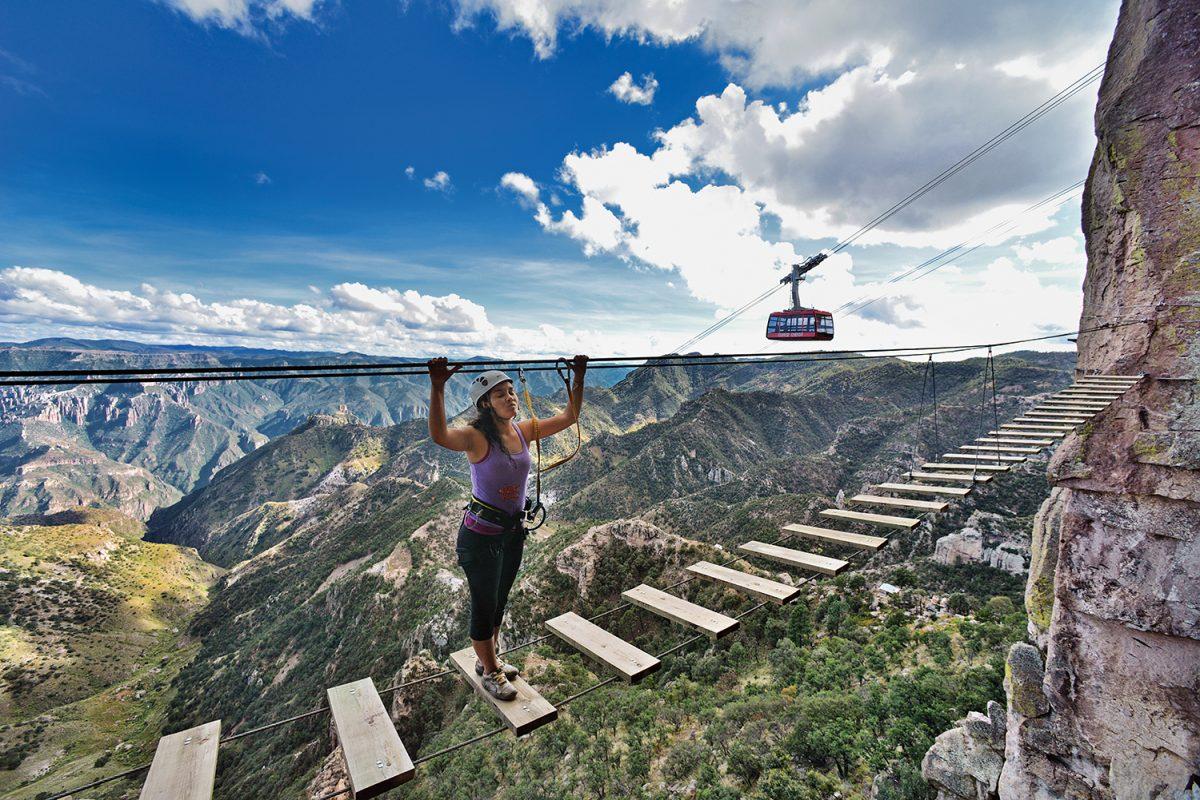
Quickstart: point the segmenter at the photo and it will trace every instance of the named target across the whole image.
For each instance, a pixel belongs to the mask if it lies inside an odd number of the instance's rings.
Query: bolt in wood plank
[[[1060,439],[1064,437],[1064,432],[1048,428],[1039,430],[1035,428],[1012,427],[1012,428],[988,431],[988,436],[999,437],[1019,438],[1039,440],[1048,440]]]
[[[741,571],[732,569],[705,561],[701,561],[687,567],[688,572],[742,591],[760,599],[782,605],[792,601],[801,593],[802,589],[785,583],[764,578]]]
[[[452,665],[464,679],[497,713],[505,725],[518,737],[557,719],[557,709],[547,701],[520,676],[508,681],[517,691],[517,697],[508,701],[499,700],[491,695],[483,688],[482,677],[476,674],[474,668],[476,656],[472,648],[468,647],[451,654],[450,659]]]
[[[751,541],[738,546],[740,551],[772,560],[793,567],[833,576],[838,574],[849,566],[847,561],[756,541]]]
[[[819,512],[821,516],[828,518],[867,523],[886,527],[902,529],[911,529],[920,523],[919,519],[837,509],[826,509]]]
[[[602,662],[615,671],[629,683],[636,683],[662,666],[660,660],[572,612],[568,612],[545,621],[546,627],[553,633],[582,652]]]
[[[342,747],[345,764],[355,800],[374,797],[411,779],[415,773],[415,768],[371,679],[367,678],[326,689],[338,742]]]
[[[162,737],[158,742],[154,758],[139,796],[141,800],[211,800],[214,786],[221,726],[220,720],[214,720],[192,728]]]
[[[715,640],[739,628],[739,621],[720,613],[651,587],[644,583],[622,593],[622,598],[633,604],[678,623],[697,629]]]
[[[1019,463],[1027,460],[1027,456],[1022,456],[988,453],[947,453],[942,455],[944,458],[968,461],[973,461],[978,460],[996,462],[1008,462]]]
[[[957,463],[924,463],[923,468],[927,470],[977,470],[983,472],[1001,472],[1010,470],[1010,466],[1004,465],[980,465]]]
[[[960,497],[968,494],[973,490],[969,487],[957,487],[935,486],[917,484],[883,483],[876,486],[876,490],[905,493],[939,495]]]
[[[963,445],[958,449],[968,451],[990,453],[1017,453],[1034,454],[1039,452],[1043,448],[1035,447],[1027,447],[1007,445]]]
[[[1036,445],[1044,447],[1053,445],[1054,441],[1050,439],[1043,439],[1031,436],[1029,437],[1021,437],[1014,435],[1011,438],[1004,435],[995,435],[997,436],[979,437],[973,441],[986,445],[1013,445],[1032,446]]]
[[[861,534],[801,524],[789,524],[783,526],[782,530],[805,538],[825,542],[847,545],[869,550],[878,550],[887,544],[888,538]]]
[[[864,505],[871,505],[898,508],[912,509],[924,511],[939,512],[944,510],[950,505],[943,501],[918,500],[907,498],[900,498],[863,494],[857,494],[850,498],[848,502]]]
[[[955,474],[943,472],[934,472],[910,471],[903,476],[913,480],[918,480],[938,482],[948,482],[952,481],[957,482],[965,481],[972,482],[987,482],[992,479],[992,475],[983,475]],[[930,467],[939,465],[925,465]]]

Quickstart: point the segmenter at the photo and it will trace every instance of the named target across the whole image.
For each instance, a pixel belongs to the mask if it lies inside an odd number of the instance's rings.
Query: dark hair
[[[496,423],[496,418],[490,406],[484,406],[486,396],[481,398],[476,404],[477,416],[469,422],[470,426],[483,433],[490,446],[498,450],[512,460],[512,455],[504,447],[501,440],[499,430]]]

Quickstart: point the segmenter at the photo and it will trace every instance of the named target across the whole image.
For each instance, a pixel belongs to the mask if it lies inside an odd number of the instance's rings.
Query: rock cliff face
[[[1054,488],[1035,525],[1027,599],[1033,645],[1014,645],[1007,669],[1008,714],[1003,766],[995,792],[1002,798],[1181,798],[1200,782],[1200,444],[1200,190],[1200,20],[1194,0],[1128,0],[1123,4],[1096,113],[1098,143],[1084,199],[1083,220],[1089,258],[1081,329],[1118,322],[1123,326],[1079,336],[1079,370],[1146,377],[1079,434],[1068,437],[1049,465]]]

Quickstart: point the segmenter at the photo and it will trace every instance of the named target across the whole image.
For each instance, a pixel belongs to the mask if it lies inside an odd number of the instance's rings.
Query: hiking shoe
[[[506,701],[511,701],[517,697],[517,691],[505,676],[503,670],[497,670],[483,675],[482,684],[485,690],[494,697],[499,700]]]
[[[506,677],[511,680],[520,674],[518,668],[501,660],[497,659],[498,664],[503,671]],[[475,670],[476,674],[481,676],[485,673],[481,662],[478,658],[475,665]]]

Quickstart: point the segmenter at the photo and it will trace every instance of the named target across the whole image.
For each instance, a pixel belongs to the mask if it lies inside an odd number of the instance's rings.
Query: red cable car
[[[810,340],[826,341],[834,339],[834,325],[833,316],[830,312],[801,306],[799,299],[798,287],[805,274],[813,269],[827,257],[827,253],[819,253],[800,264],[793,264],[790,274],[781,279],[780,283],[791,283],[792,308],[771,313],[767,321],[766,338],[773,340]]]

